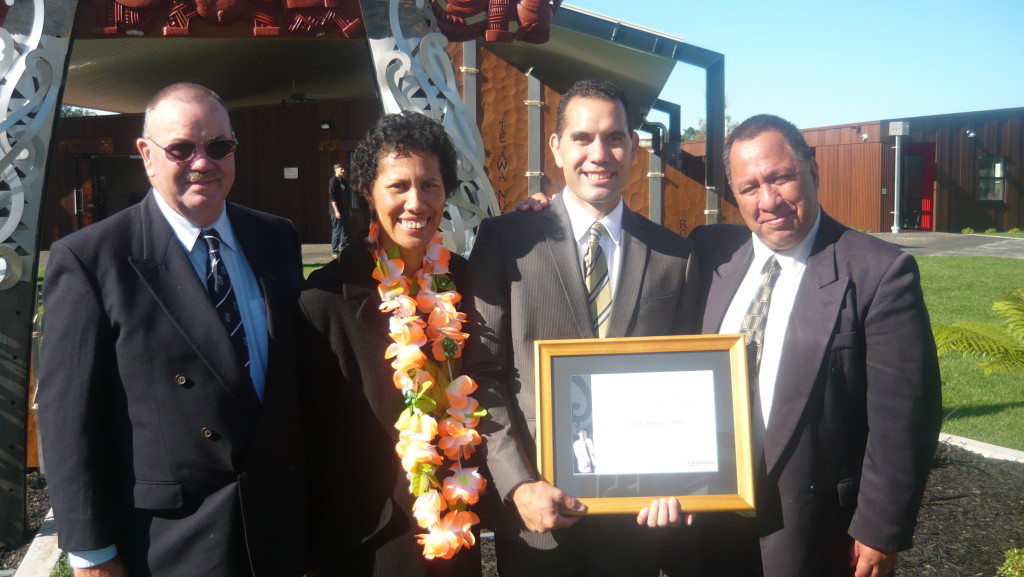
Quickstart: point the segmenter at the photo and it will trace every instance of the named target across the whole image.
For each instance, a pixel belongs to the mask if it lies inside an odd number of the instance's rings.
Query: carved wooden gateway
[[[546,41],[553,8],[546,0],[491,0],[487,2],[453,0],[443,7],[436,0],[411,2],[356,0],[90,0],[93,37],[136,35],[189,36],[197,19],[217,25],[251,22],[253,36],[318,35],[337,29],[345,39],[365,36],[364,12],[376,21],[369,28],[380,32],[372,41],[387,46],[376,51],[376,68],[386,112],[413,108],[445,123],[459,147],[461,189],[450,208],[446,234],[464,251],[471,231],[481,218],[498,213],[493,192],[482,167],[483,151],[481,135],[472,120],[465,117],[450,59],[444,51],[447,33],[461,41],[485,35],[494,41]],[[0,128],[0,541],[8,543],[22,540],[25,530],[25,472],[30,370],[44,174],[75,12],[81,8],[74,1],[18,0],[12,6],[0,1],[0,74],[0,105],[4,113]],[[466,20],[481,13],[480,20]]]
[[[545,56],[536,50],[552,36],[552,21],[561,14],[579,14],[551,0],[0,0],[0,108],[0,458],[0,542],[10,543],[24,538],[26,448],[28,444],[31,362],[42,222],[44,187],[48,156],[131,155],[129,140],[101,137],[92,142],[69,139],[50,145],[69,58],[70,39],[190,38],[260,38],[259,44],[306,38],[364,42],[369,66],[382,112],[415,110],[442,122],[457,148],[460,186],[449,202],[442,228],[446,243],[462,254],[471,248],[474,230],[482,219],[498,214],[531,191],[560,189],[559,175],[544,175],[545,133],[551,131],[558,90],[540,82],[531,62],[543,69]],[[708,80],[708,126],[722,125],[723,61],[722,56],[672,39],[616,24],[605,42],[617,43],[620,50],[659,60],[658,70],[665,78],[675,61],[705,67]],[[664,176],[650,165],[634,167],[634,179],[644,183],[630,205],[651,216],[661,212],[660,183],[656,197],[654,182]],[[189,71],[225,65],[184,56],[171,81],[190,80]],[[721,146],[709,146],[707,183],[721,190],[721,174],[713,167]],[[572,73],[596,75],[607,69],[629,70],[629,64],[611,61]],[[137,79],[123,77],[110,91],[139,90]],[[337,139],[326,138],[310,145],[335,154]],[[503,60],[502,45],[520,58],[514,66]],[[488,52],[476,46],[476,38],[488,42]],[[48,184],[48,196],[59,194],[54,184]],[[698,183],[699,201],[703,203],[704,183]],[[675,212],[667,211],[665,222],[676,219]],[[276,207],[256,206],[274,212]]]

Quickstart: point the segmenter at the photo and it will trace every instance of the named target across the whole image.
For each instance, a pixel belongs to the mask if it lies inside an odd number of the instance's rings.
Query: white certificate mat
[[[715,409],[714,373],[710,370],[601,374],[590,375],[593,416],[593,441],[598,458],[596,474],[636,474],[714,472],[719,470]]]

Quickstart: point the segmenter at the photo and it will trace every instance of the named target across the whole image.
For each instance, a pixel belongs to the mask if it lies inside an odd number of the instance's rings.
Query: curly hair
[[[447,198],[451,197],[458,185],[457,166],[457,153],[441,124],[422,114],[410,111],[404,111],[400,113],[385,115],[371,128],[354,153],[351,165],[351,186],[369,201],[379,170],[379,161],[382,157],[395,152],[420,154],[434,156],[438,161]]]

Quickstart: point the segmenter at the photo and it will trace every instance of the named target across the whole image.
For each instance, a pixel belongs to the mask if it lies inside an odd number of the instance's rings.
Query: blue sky
[[[735,122],[762,112],[777,114],[804,128],[947,113],[1024,107],[1024,0],[865,0],[840,2],[832,0],[784,0],[777,2],[738,0],[569,0],[569,4],[681,38],[687,42],[725,55],[727,113]],[[704,71],[678,63],[660,97],[683,106],[683,127],[694,126],[704,117]]]

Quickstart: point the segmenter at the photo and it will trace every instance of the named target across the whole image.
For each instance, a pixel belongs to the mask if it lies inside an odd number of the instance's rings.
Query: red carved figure
[[[449,0],[446,7],[441,7],[437,0],[432,0],[432,8],[438,20],[438,26],[449,39],[455,41],[467,41],[483,35],[488,42],[509,42],[517,40],[533,43],[544,43],[550,38],[550,25],[555,12],[561,4],[561,0]],[[486,19],[475,23],[468,23],[466,19],[486,11]],[[511,22],[516,22],[519,29],[515,32],[510,31]]]

